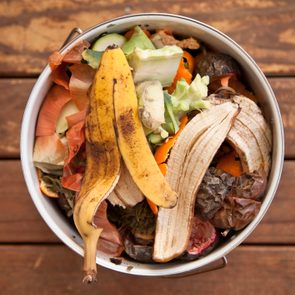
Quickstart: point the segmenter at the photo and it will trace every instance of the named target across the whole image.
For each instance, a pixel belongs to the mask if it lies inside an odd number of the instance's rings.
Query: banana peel
[[[106,50],[102,57],[100,66],[95,76],[90,93],[89,110],[86,119],[85,131],[86,143],[86,169],[80,193],[77,198],[74,209],[74,221],[77,228],[84,241],[84,269],[85,273],[84,282],[91,282],[96,280],[96,255],[97,243],[102,230],[101,228],[97,228],[93,219],[98,208],[101,203],[111,192],[119,179],[120,169],[120,155],[117,143],[114,125],[114,113],[113,104],[114,80],[119,78],[121,74],[120,69],[117,65],[116,56],[112,50]]]
[[[102,230],[94,225],[94,216],[101,202],[109,196],[119,180],[120,168],[120,151],[129,172],[134,181],[145,196],[159,206],[167,208],[175,206],[177,199],[176,193],[172,190],[159,169],[147,142],[141,122],[138,115],[138,109],[136,93],[130,69],[125,56],[120,48],[111,47],[106,50],[102,57],[99,69],[96,73],[90,94],[89,111],[86,117],[85,133],[86,141],[86,153],[87,165],[81,189],[74,208],[74,222],[84,242],[84,269],[85,273],[84,282],[91,282],[96,280],[96,253],[97,243]],[[116,130],[113,124],[116,123]]]
[[[116,58],[117,67],[120,72],[120,76],[114,78],[114,89],[113,94],[114,102],[115,118],[117,129],[118,145],[126,166],[137,186],[145,196],[155,204],[161,207],[168,208],[175,207],[177,200],[177,196],[163,176],[156,162],[148,144],[138,113],[138,101],[131,71],[125,56],[121,49],[117,48],[112,50],[113,54]]]
[[[230,100],[231,101],[239,106],[241,110],[228,134],[226,139],[234,148],[240,157],[243,170],[246,173],[252,173],[255,171],[263,171],[267,175],[269,174],[271,163],[272,135],[271,128],[263,116],[262,111],[256,103],[249,98],[239,94],[235,94]],[[209,98],[210,103],[214,105],[222,104],[228,102],[229,99],[224,99],[213,93]]]
[[[168,171],[166,177],[172,188],[178,192],[179,199],[177,205],[173,208],[169,210],[160,208],[157,219],[156,232],[153,253],[153,260],[157,262],[167,262],[177,257],[183,253],[187,247],[191,230],[196,194],[204,176],[215,154],[226,137],[239,111],[238,107],[230,102],[218,106],[214,106],[209,109],[195,116],[186,126],[180,134],[171,152],[168,162]]]

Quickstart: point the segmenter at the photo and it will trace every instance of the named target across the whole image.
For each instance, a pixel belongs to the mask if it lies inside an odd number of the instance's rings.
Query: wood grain
[[[295,109],[294,97],[295,89],[295,78],[275,78],[271,79],[268,79],[273,89],[279,104],[283,122],[284,126],[285,140],[285,156],[289,158],[295,158]]]
[[[183,295],[200,294],[208,294],[212,295],[223,294],[232,294],[247,295],[251,294],[262,295],[278,295],[293,294],[295,290],[294,272],[295,268],[295,247],[240,247],[228,255],[229,263],[225,269],[181,279],[154,278],[138,277],[117,273],[107,269],[99,268],[99,281],[91,285],[82,285],[81,280],[81,258],[76,254],[63,246],[0,246],[1,256],[0,265],[2,272],[0,279],[1,290],[2,294],[34,294],[51,295],[68,294],[73,295],[77,294],[138,295],[157,294],[168,295],[179,294]]]
[[[294,184],[295,174],[295,161],[285,161],[280,184],[276,195],[271,206],[262,221],[251,235],[247,238],[246,243],[263,243],[270,244],[274,243],[283,244],[295,244],[295,221],[294,217],[295,199],[295,188]]]
[[[14,0],[16,1],[0,1],[0,26],[1,30],[0,51],[0,72],[1,76],[14,75],[37,75],[44,66],[50,52],[59,48],[72,28],[78,26],[84,29],[111,18],[131,13],[154,12],[165,12],[185,15],[207,23],[229,35],[250,53],[267,74],[295,74],[294,46],[295,42],[295,2],[291,0],[282,0],[278,1],[272,0],[265,1],[253,0],[249,1],[239,0],[224,0],[221,6],[218,0],[209,1],[205,0],[194,1],[186,0],[159,1],[155,0],[146,1],[134,0],[112,0],[108,1],[72,0],[54,1]]]
[[[45,224],[39,215],[31,200],[26,188],[23,178],[19,161],[0,161],[0,243],[3,242],[7,243],[11,242],[15,243],[24,242],[36,242],[40,243],[47,242],[58,242],[58,240]],[[269,210],[261,223],[247,240],[246,243],[291,244],[295,244],[295,222],[294,218],[295,198],[294,182],[295,176],[295,161],[285,161],[284,170],[278,192]]]
[[[54,242],[58,241],[54,234],[49,229],[39,214],[32,201],[26,188],[21,170],[20,161],[0,161],[0,198],[1,202],[0,211],[0,242]]]
[[[97,1],[87,0],[49,0],[45,1],[25,0],[2,0],[0,4],[0,27],[1,31],[0,48],[0,170],[0,294],[44,294],[57,295],[62,294],[147,295],[200,294],[221,295],[225,294],[252,295],[276,295],[295,294],[295,221],[294,217],[295,199],[295,108],[294,104],[295,82],[295,0],[232,0],[201,0],[197,1],[185,0],[158,1],[122,0]],[[267,75],[277,97],[281,110],[285,129],[286,143],[286,159],[281,182],[275,198],[265,217],[243,245],[228,254],[229,264],[225,269],[182,279],[147,278],[124,275],[99,267],[99,283],[90,286],[82,285],[81,278],[82,258],[63,245],[51,231],[40,216],[29,195],[23,179],[19,158],[19,133],[23,111],[36,77],[42,70],[50,53],[59,48],[72,28],[78,26],[84,30],[95,24],[121,15],[142,12],[166,12],[185,15],[207,23],[226,33],[242,46],[252,56]]]
[[[0,79],[0,106],[0,134],[1,138],[0,145],[0,158],[15,158],[19,157],[19,133],[23,111],[31,90],[36,80],[34,79]],[[295,111],[294,97],[295,89],[295,78],[270,78],[269,80],[273,88],[279,103],[283,117],[286,139],[286,157],[291,158],[295,158],[295,119],[294,115]]]
[[[1,138],[0,145],[0,157],[19,157],[19,141],[21,121],[25,106],[26,103],[35,80],[29,79],[0,79],[0,134]]]

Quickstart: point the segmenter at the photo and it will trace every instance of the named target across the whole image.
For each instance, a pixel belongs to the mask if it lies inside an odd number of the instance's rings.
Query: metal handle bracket
[[[228,262],[226,257],[224,255],[222,258],[211,263],[195,270],[184,273],[174,275],[164,276],[162,277],[165,278],[183,278],[192,276],[209,272],[220,269],[225,268]]]
[[[73,28],[65,40],[61,47],[62,48],[68,43],[77,35],[79,35],[83,33],[82,29],[78,28],[80,27],[77,27]]]

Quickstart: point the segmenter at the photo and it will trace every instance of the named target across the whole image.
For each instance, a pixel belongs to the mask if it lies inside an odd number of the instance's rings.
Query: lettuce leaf
[[[173,107],[171,99],[171,96],[166,92],[168,91],[164,91],[164,96],[165,112],[164,117],[165,115],[165,123],[161,126],[170,134],[174,134],[178,131],[180,122],[179,121],[178,117],[174,114]]]
[[[198,73],[195,78],[190,85],[183,79],[177,82],[175,91],[171,95],[171,102],[173,106],[173,111],[176,115],[180,113],[182,114],[194,110],[198,110],[205,109],[210,107],[209,101],[203,100],[208,96],[208,91],[209,77],[207,76],[201,77]]]
[[[123,52],[128,56],[130,54],[136,49],[134,48],[147,49],[155,49],[155,47],[151,41],[146,35],[143,31],[139,26],[137,26],[134,28],[134,32],[132,36],[122,47]]]
[[[129,64],[133,70],[133,74],[134,82],[137,83],[149,80],[159,80],[163,87],[170,86],[172,83],[177,71],[183,52],[181,48],[177,46],[173,45],[174,46],[166,46],[162,48],[158,49],[147,49],[135,48],[134,52],[127,57]]]
[[[97,69],[99,66],[103,53],[104,52],[95,51],[91,49],[85,49],[82,53],[83,61],[85,62],[94,69]]]
[[[161,125],[161,127],[151,132],[146,132],[148,140],[153,147],[160,144],[170,135],[174,134],[178,131],[180,123],[179,119],[184,115],[189,112],[193,110],[198,110],[205,109],[210,107],[210,102],[205,100],[208,94],[208,90],[207,86],[209,83],[209,77],[207,76],[202,77],[198,74],[190,85],[184,80],[181,80],[177,82],[175,90],[170,96],[167,91],[164,91],[165,116],[165,123]]]

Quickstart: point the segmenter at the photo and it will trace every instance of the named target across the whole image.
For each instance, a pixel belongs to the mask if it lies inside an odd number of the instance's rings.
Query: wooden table
[[[7,294],[143,294],[276,294],[295,294],[295,160],[295,1],[289,0],[210,1],[206,0],[161,1],[117,0],[102,1],[80,0],[49,1],[19,0],[2,0],[0,4],[0,27],[1,31],[0,48],[0,136],[0,294]],[[168,12],[189,16],[214,26],[229,35],[251,54],[266,74],[275,92],[282,112],[285,129],[286,141],[285,165],[280,186],[275,199],[264,219],[252,235],[239,247],[228,256],[229,264],[225,269],[184,279],[170,279],[133,277],[113,272],[99,267],[99,281],[96,285],[86,286],[81,284],[81,258],[62,244],[41,219],[31,200],[24,183],[19,161],[19,133],[22,114],[31,89],[44,65],[50,52],[60,47],[72,27],[78,26],[83,29],[107,19],[129,13],[147,12],[149,11]]]

